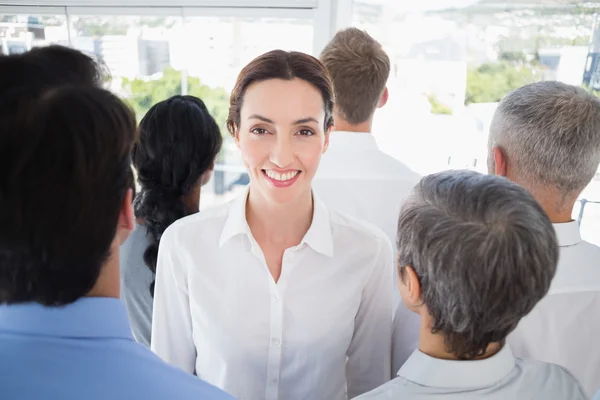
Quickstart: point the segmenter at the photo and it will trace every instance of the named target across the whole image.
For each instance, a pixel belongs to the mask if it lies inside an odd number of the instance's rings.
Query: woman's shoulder
[[[133,254],[137,257],[137,253],[143,253],[147,247],[149,243],[149,239],[147,235],[147,230],[145,226],[141,224],[136,223],[133,230],[125,242],[121,245],[120,250],[121,258],[128,258],[130,254]]]
[[[231,207],[229,202],[224,204],[206,209],[192,215],[187,216],[176,221],[165,230],[161,242],[165,240],[173,240],[176,242],[183,242],[192,237],[196,243],[203,238],[214,236],[218,237],[221,233]]]

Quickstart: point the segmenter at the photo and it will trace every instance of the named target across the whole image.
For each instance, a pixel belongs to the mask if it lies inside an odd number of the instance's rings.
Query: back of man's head
[[[336,98],[335,104],[338,115],[350,124],[356,125],[365,122],[371,118],[378,104],[386,85],[390,72],[390,59],[380,44],[365,32],[355,28],[349,28],[338,32],[321,53],[320,58],[330,74],[333,81]]]
[[[446,171],[423,178],[403,206],[399,219],[397,240],[399,276],[404,280],[407,266],[414,270],[421,286],[419,305],[425,305],[432,319],[432,333],[439,333],[444,336],[448,352],[464,359],[471,359],[483,355],[490,344],[503,341],[519,322],[548,291],[557,266],[558,247],[553,227],[543,209],[524,188],[501,177],[466,171]]]
[[[57,45],[35,48],[23,54],[0,56],[0,68],[2,72],[0,79],[0,93],[5,93],[9,90],[28,88],[35,88],[42,90],[60,85],[84,85],[101,86],[104,80],[108,78],[108,71],[100,64],[90,57],[77,50]]]
[[[600,162],[600,99],[577,87],[554,81],[545,81],[524,86],[508,94],[500,103],[490,126],[488,166],[492,174],[496,169],[492,150],[496,147],[500,149],[508,161],[514,180],[531,190],[543,188],[550,189],[562,198],[575,199],[594,177]]]
[[[97,281],[101,269],[107,258],[116,233],[119,217],[131,182],[130,151],[136,134],[136,120],[130,109],[113,94],[92,86],[63,86],[49,89],[36,97],[30,92],[0,93],[0,116],[3,120],[0,140],[0,303],[38,302],[45,305],[58,305],[70,303],[87,294]],[[0,65],[0,76],[4,72]]]

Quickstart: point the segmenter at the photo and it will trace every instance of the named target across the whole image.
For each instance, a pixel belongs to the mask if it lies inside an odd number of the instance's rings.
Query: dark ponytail
[[[156,273],[158,250],[161,237],[164,232],[171,224],[195,211],[186,209],[182,198],[187,195],[198,185],[203,174],[212,167],[222,144],[222,137],[218,126],[201,100],[192,96],[174,96],[153,106],[140,123],[140,137],[132,152],[133,163],[138,173],[138,179],[141,189],[134,202],[135,214],[137,218],[143,218],[150,244],[145,251],[143,257],[145,263],[152,273]],[[153,296],[154,280],[150,286],[150,291]]]

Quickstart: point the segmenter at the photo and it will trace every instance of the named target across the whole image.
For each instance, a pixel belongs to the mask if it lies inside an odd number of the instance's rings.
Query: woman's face
[[[296,78],[291,80],[272,79],[255,83],[249,86],[245,93],[240,114],[240,125],[236,127],[235,138],[250,176],[252,190],[256,190],[264,200],[280,204],[289,203],[310,192],[312,179],[316,172],[322,155],[326,150],[329,139],[329,131],[324,132],[324,121],[325,117],[324,104],[321,94],[315,87],[303,80]]]

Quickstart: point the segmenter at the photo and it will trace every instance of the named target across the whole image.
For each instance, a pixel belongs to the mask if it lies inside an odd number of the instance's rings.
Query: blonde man
[[[333,81],[336,98],[334,108],[334,124],[328,150],[321,162],[313,187],[330,207],[371,223],[384,231],[390,242],[394,244],[400,206],[420,177],[401,162],[380,151],[371,132],[375,111],[387,103],[389,93],[386,86],[390,73],[390,59],[380,44],[365,32],[355,28],[348,28],[337,33],[321,54],[320,58],[328,70]],[[393,341],[392,372],[393,376],[415,348],[418,341],[418,318],[402,304],[395,283],[397,277],[394,271],[394,282],[390,282],[390,288],[393,292],[395,315]]]

